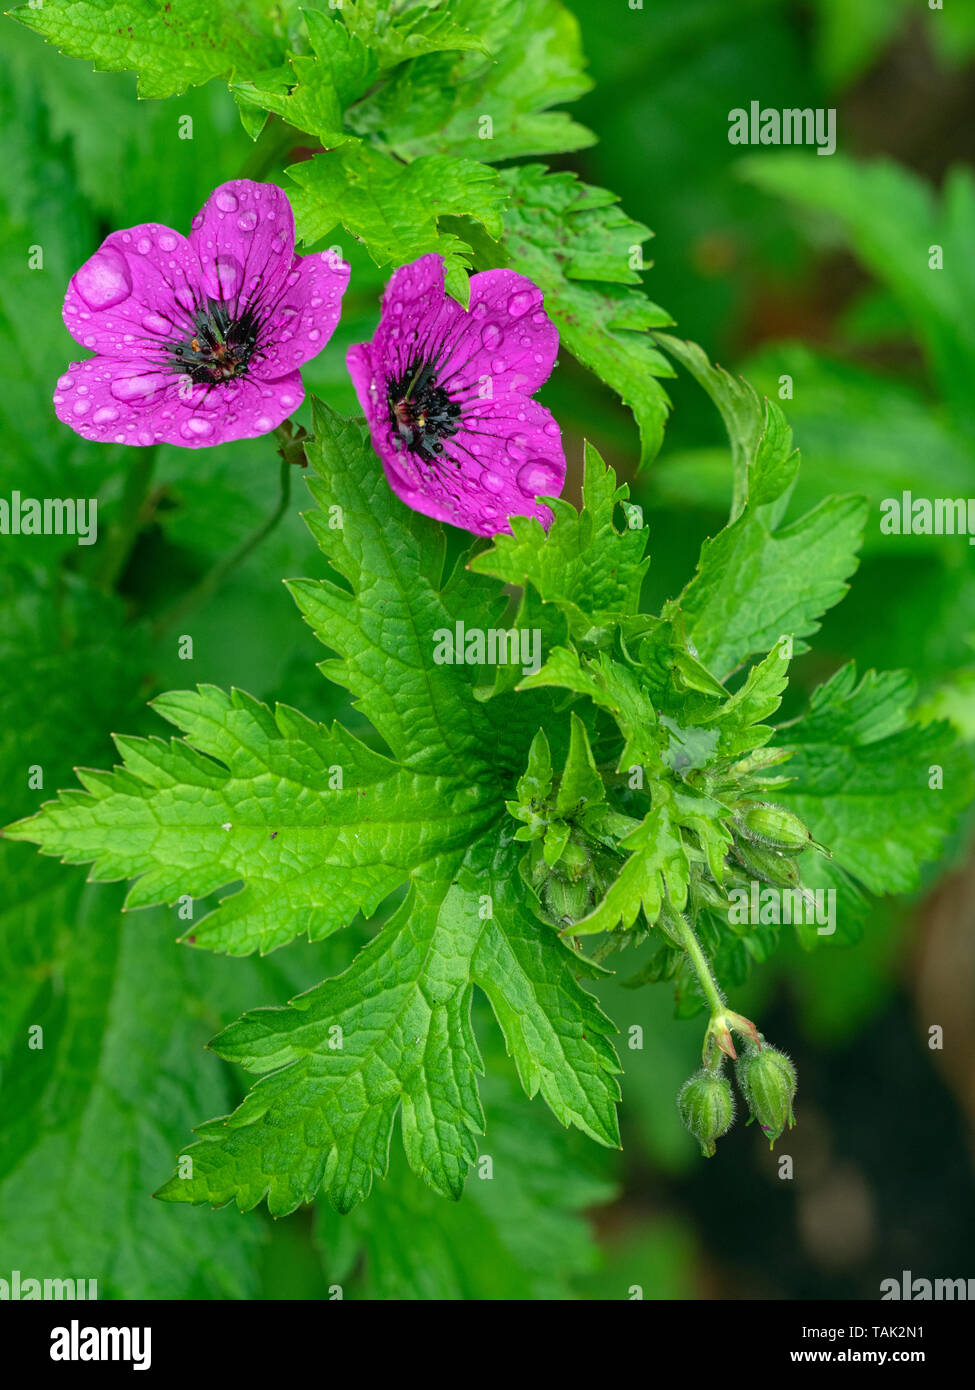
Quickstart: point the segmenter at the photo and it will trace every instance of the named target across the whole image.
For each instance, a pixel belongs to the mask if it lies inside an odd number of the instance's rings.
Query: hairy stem
[[[721,1014],[724,1009],[724,1000],[700,943],[683,913],[673,912],[670,925],[675,935],[679,938],[696,974],[713,1016]]]

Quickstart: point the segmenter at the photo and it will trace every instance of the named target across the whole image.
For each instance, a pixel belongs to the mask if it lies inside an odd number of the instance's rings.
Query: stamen
[[[387,381],[387,400],[390,424],[393,429],[393,441],[396,448],[417,454],[427,464],[444,452],[444,440],[455,434],[460,426],[461,408],[437,382],[435,365],[432,361],[420,359],[410,364],[401,377]]]

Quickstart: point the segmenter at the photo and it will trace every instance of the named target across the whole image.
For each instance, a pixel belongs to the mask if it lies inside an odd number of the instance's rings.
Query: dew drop
[[[488,492],[496,495],[501,493],[505,487],[505,480],[501,475],[491,471],[485,471],[481,476],[480,482],[482,487]]]
[[[491,360],[490,366],[492,373],[496,375],[503,373],[507,368],[507,360],[502,357],[496,357]]]
[[[221,211],[227,213],[235,211],[238,207],[238,198],[226,188],[222,188],[217,190],[214,196],[214,201],[217,208]]]
[[[172,331],[170,321],[158,314],[150,313],[142,321],[142,327],[148,332],[155,335],[170,335]]]
[[[255,421],[255,428],[265,432],[270,431],[273,427],[273,423],[270,417],[265,415],[260,415]]]
[[[131,274],[125,257],[113,247],[103,247],[90,258],[76,273],[74,279],[75,289],[91,310],[102,310],[120,303],[132,293]]]
[[[321,337],[321,331],[317,329],[311,329],[307,335],[310,341],[317,342]]]
[[[216,282],[224,299],[229,299],[235,294],[240,281],[242,270],[239,262],[234,256],[227,254],[222,254],[215,257],[212,264],[212,275]]]
[[[531,291],[518,291],[509,298],[507,306],[509,314],[514,318],[519,318],[529,311],[535,301],[535,297]]]
[[[193,219],[191,225],[193,230],[198,230],[202,227],[204,218],[201,210]]]
[[[144,236],[139,239],[136,244],[136,249],[139,254],[144,255],[148,255],[152,249],[153,244],[150,238]]]
[[[180,426],[180,432],[183,437],[188,439],[208,437],[213,431],[213,426],[211,422],[200,417],[192,416]]]
[[[159,235],[159,246],[165,252],[172,252],[176,247],[178,243],[178,238],[172,233],[167,231]]]
[[[522,492],[532,498],[542,495],[556,495],[560,487],[559,473],[553,465],[543,459],[534,459],[524,464],[519,470],[517,476],[517,483]]]
[[[503,334],[500,328],[494,323],[486,323],[481,331],[481,340],[484,348],[490,351],[499,347],[503,340]]]
[[[240,230],[246,232],[253,231],[257,224],[258,220],[257,212],[253,209],[246,209],[242,211],[237,219],[237,225]]]
[[[103,425],[111,422],[117,419],[119,413],[113,406],[103,406],[97,410],[93,416],[93,423],[97,425]]]
[[[110,386],[110,393],[116,400],[138,404],[146,404],[165,384],[167,379],[159,373],[147,373],[125,377],[120,377],[113,380]]]
[[[151,445],[154,441],[154,435],[149,431],[143,430],[138,433],[137,438],[138,443],[143,446]]]
[[[91,404],[88,399],[80,398],[75,401],[72,409],[75,416],[81,417],[89,412]]]
[[[70,388],[72,384],[72,379],[70,374],[64,374],[58,379],[57,384],[62,390],[66,390]]]

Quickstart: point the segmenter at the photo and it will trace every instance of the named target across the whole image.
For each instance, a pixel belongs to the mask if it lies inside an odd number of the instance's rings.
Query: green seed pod
[[[710,1157],[715,1154],[715,1140],[728,1131],[734,1119],[734,1100],[730,1082],[724,1076],[703,1069],[684,1083],[678,1096],[678,1107],[682,1123],[700,1143],[703,1156]]]
[[[785,887],[797,887],[800,882],[800,875],[798,866],[794,860],[769,847],[755,843],[747,844],[737,840],[734,845],[734,854],[749,876],[771,885]]]
[[[752,1116],[769,1140],[770,1149],[786,1127],[790,1128],[794,1125],[793,1102],[797,1087],[797,1076],[795,1066],[784,1053],[766,1045],[760,1049],[750,1043],[736,1064],[736,1077]]]
[[[583,883],[575,884],[552,876],[546,883],[543,890],[545,905],[557,923],[566,925],[574,923],[586,915],[591,905],[591,896],[587,885]]]
[[[799,817],[788,811],[769,803],[761,802],[742,802],[736,809],[736,822],[738,830],[746,839],[775,850],[796,853],[805,849],[813,842],[810,833]]]
[[[574,840],[570,839],[566,844],[556,866],[574,882],[580,880],[589,868],[592,856],[584,845]]]

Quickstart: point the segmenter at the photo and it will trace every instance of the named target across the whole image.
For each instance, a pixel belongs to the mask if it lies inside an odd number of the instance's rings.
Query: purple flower
[[[431,253],[396,271],[385,289],[379,326],[371,343],[354,346],[348,351],[347,364],[390,486],[401,500],[415,510],[482,536],[510,530],[507,517],[530,514],[548,526],[552,513],[535,498],[560,494],[566,469],[559,427],[548,410],[530,397],[550,375],[558,349],[558,331],[543,310],[543,293],[528,279],[504,268],[472,275],[468,312],[445,294],[443,258]]]
[[[64,321],[73,338],[98,355],[70,365],[58,382],[54,400],[58,418],[87,439],[143,446],[163,442],[189,447],[209,446],[271,432],[302,403],[304,390],[298,368],[321,350],[335,329],[350,267],[331,252],[295,257],[293,213],[285,193],[275,186],[237,179],[217,187],[194,220],[189,238],[153,222],[112,233],[71,279],[64,303]]]

